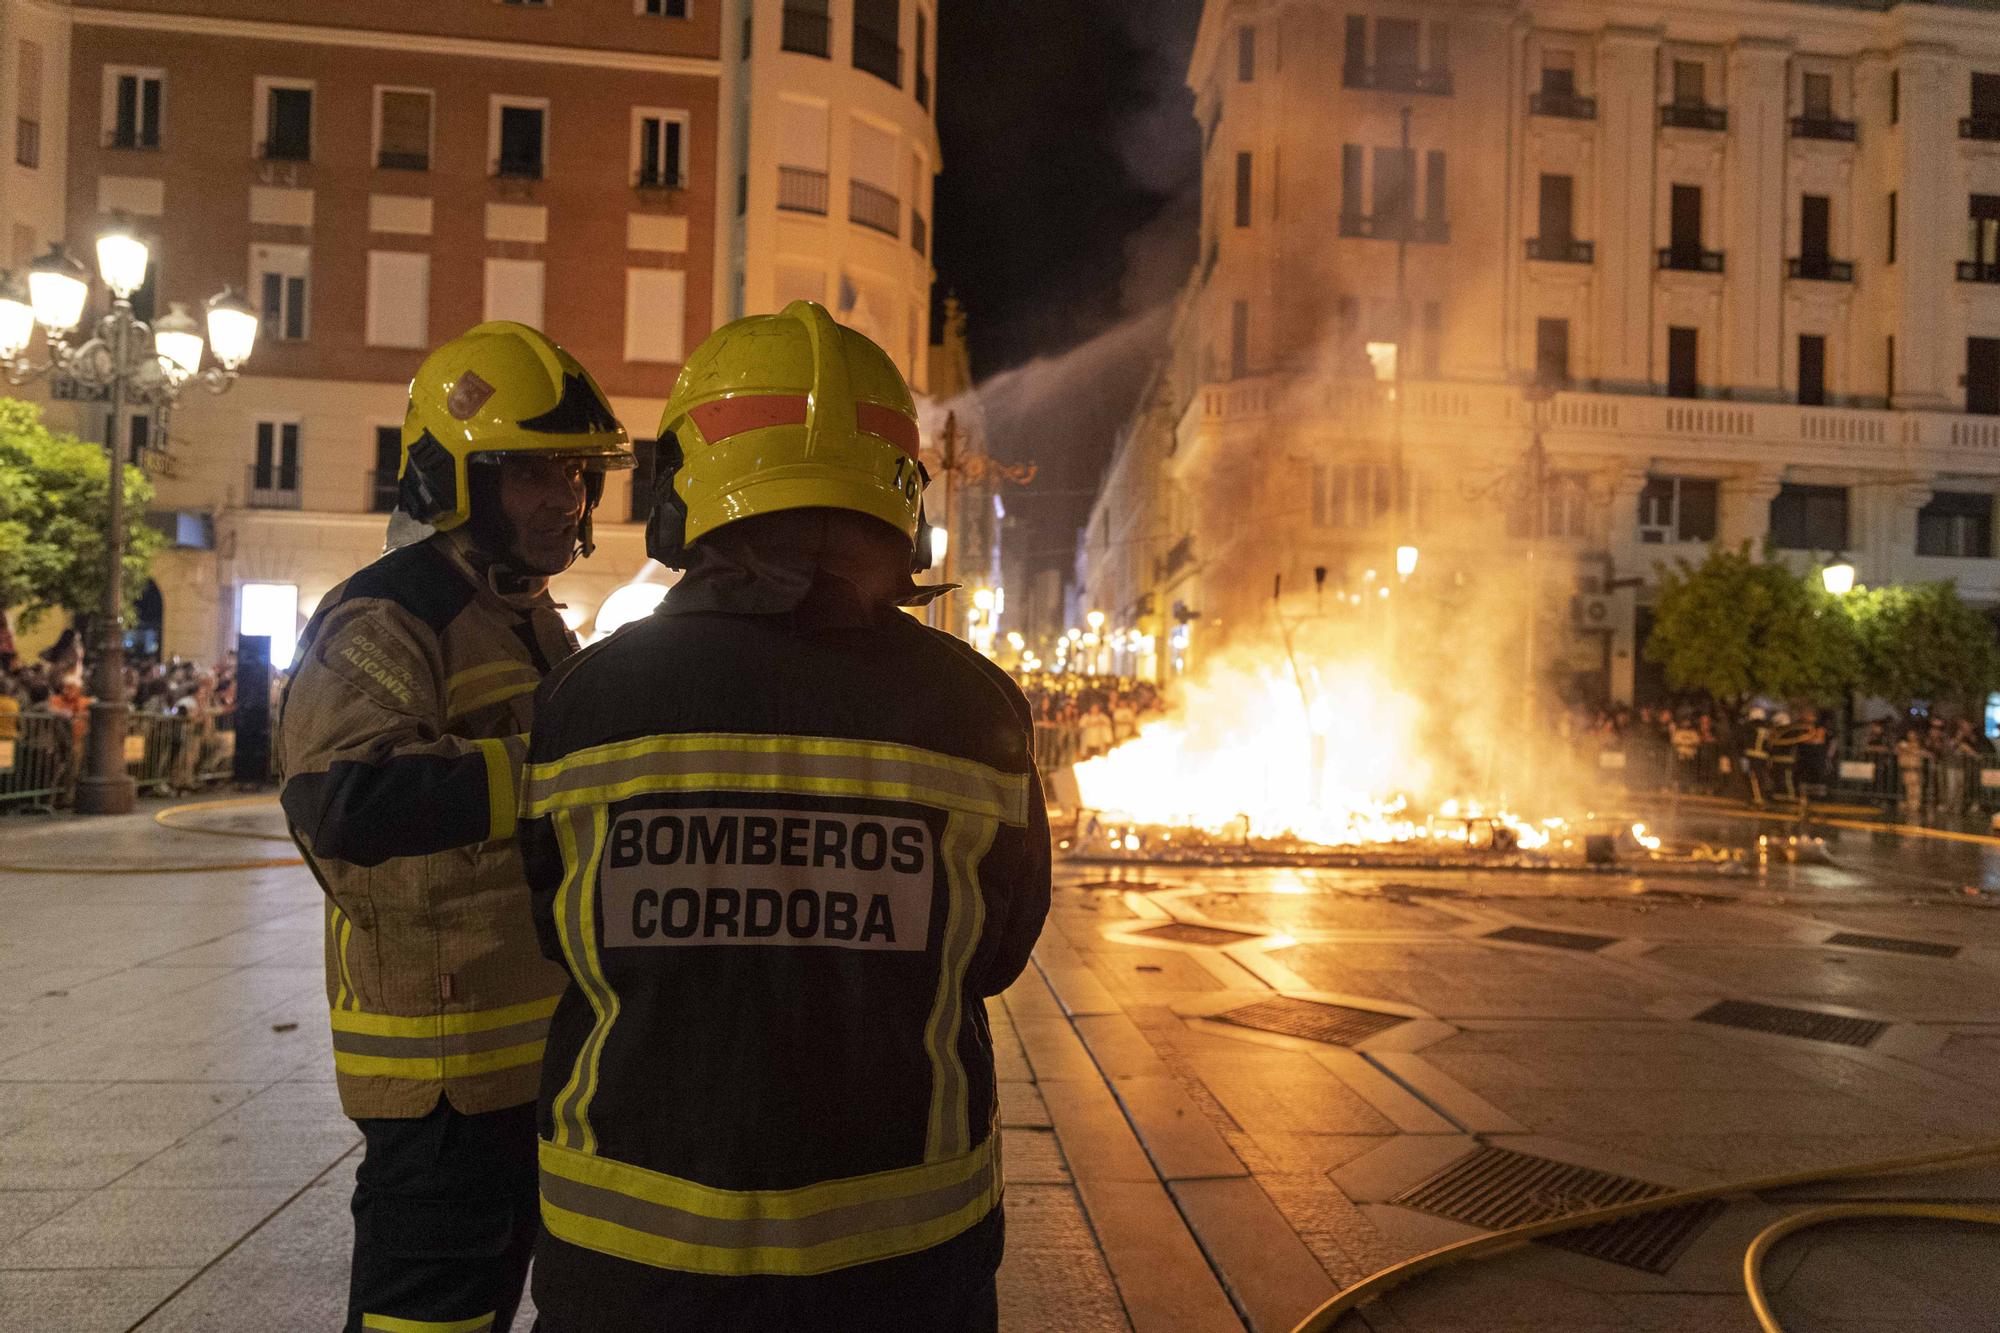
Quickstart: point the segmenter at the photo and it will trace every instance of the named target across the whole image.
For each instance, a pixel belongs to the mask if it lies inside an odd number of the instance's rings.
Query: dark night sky
[[[1198,0],[963,0],[940,6],[939,118],[945,166],[936,193],[938,285],[966,303],[975,378],[1009,387],[986,400],[994,454],[1038,463],[1037,482],[1012,508],[1035,519],[1029,541],[1048,564],[1068,548],[1118,429],[1160,345],[1153,324],[1129,325],[1172,299],[1196,258],[1200,142],[1184,77],[1201,6]]]

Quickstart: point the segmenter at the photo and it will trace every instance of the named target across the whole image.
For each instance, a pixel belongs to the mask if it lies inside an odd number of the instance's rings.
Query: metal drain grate
[[[1619,941],[1614,937],[1523,926],[1511,926],[1487,934],[1483,938],[1576,951],[1596,951]]]
[[[1889,1023],[1834,1014],[1738,1000],[1725,1000],[1694,1016],[1697,1021],[1761,1032],[1866,1048],[1888,1028]]]
[[[1350,1045],[1408,1021],[1402,1016],[1286,997],[1261,1001],[1216,1015],[1216,1020],[1243,1027],[1335,1045]]]
[[[1393,1198],[1390,1202],[1494,1231],[1620,1203],[1655,1197],[1670,1191],[1656,1184],[1505,1149],[1486,1146]],[[1724,1209],[1721,1201],[1709,1201],[1641,1215],[1546,1238],[1545,1243],[1588,1256],[1657,1274],[1665,1273],[1700,1232]]]
[[[1840,933],[1829,938],[1825,944],[1936,958],[1954,958],[1960,951],[1960,946],[1855,933]]]
[[[1180,922],[1175,922],[1138,932],[1143,936],[1184,944],[1221,947],[1258,938],[1255,934]]]

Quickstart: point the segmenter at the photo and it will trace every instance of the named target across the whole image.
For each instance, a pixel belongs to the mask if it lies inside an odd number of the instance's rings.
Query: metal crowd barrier
[[[231,777],[234,734],[218,728],[213,719],[200,721],[177,715],[132,713],[125,742],[125,761],[142,793],[159,794],[195,788]],[[26,713],[11,717],[0,715],[0,808],[19,804],[49,809],[69,803],[83,758],[74,723],[68,716],[45,713]]]
[[[1903,815],[1937,814],[1949,816],[1977,811],[1989,814],[2000,812],[2000,759],[1987,755],[1953,757],[1924,754],[1921,766],[1906,772],[1894,751],[1855,750],[1845,752],[1837,765],[1838,779],[1834,789],[1844,795],[1898,809]]]
[[[1039,721],[1034,724],[1033,747],[1034,758],[1039,771],[1046,775],[1074,761],[1077,753],[1077,728],[1069,723]]]

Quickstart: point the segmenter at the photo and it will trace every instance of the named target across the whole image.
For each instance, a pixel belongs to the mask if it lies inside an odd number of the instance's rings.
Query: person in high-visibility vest
[[[577,646],[547,591],[548,580],[591,549],[590,520],[607,469],[631,465],[630,443],[595,383],[575,360],[537,329],[491,321],[432,352],[411,383],[394,529],[414,537],[328,592],[305,630],[280,714],[281,802],[292,834],[326,894],[326,959],[334,1064],[342,1105],[366,1138],[352,1205],[356,1223],[346,1332],[481,1333],[510,1327],[538,1231],[533,1108],[547,1025],[564,977],[538,954],[514,832],[533,690]]]
[[[808,301],[721,328],[689,357],[663,416],[648,550],[686,574],[654,613],[571,659],[538,691],[520,835],[544,948],[571,976],[550,1028],[540,1113],[543,1235],[532,1280],[543,1333],[737,1329],[989,1331],[998,1327],[994,1277],[1003,1243],[994,1057],[983,1004],[1023,970],[1049,908],[1050,846],[1026,701],[1010,677],[964,642],[903,612],[942,592],[912,581],[929,564],[917,422],[906,383],[882,349]]]

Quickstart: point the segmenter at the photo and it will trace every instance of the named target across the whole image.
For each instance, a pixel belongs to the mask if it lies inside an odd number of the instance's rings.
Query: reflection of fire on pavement
[[[1599,816],[1578,801],[1563,804],[1572,814],[1527,813],[1504,801],[1470,795],[1484,755],[1488,772],[1502,770],[1503,736],[1458,723],[1440,726],[1420,701],[1366,662],[1213,672],[1191,688],[1176,715],[1144,724],[1133,740],[1074,767],[1081,815],[1061,850],[1088,859],[1341,865],[1358,857],[1396,861],[1475,860],[1478,864],[1535,867],[1635,860],[1675,860],[1645,824]],[[1527,765],[1516,749],[1515,773]]]

